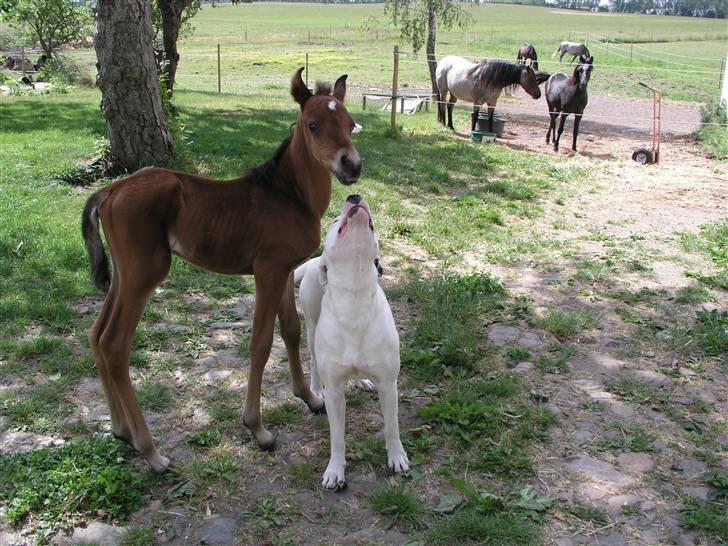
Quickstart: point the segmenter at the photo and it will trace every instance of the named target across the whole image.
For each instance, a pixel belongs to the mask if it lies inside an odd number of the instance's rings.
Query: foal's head
[[[593,57],[589,56],[586,57],[582,56],[579,63],[574,70],[573,78],[580,90],[586,89],[590,78],[593,66]]]
[[[534,99],[540,99],[541,93],[535,73],[531,67],[523,66],[521,70],[520,78],[519,82],[522,88]]]
[[[351,136],[358,128],[343,103],[346,91],[346,75],[342,76],[336,81],[332,92],[329,85],[317,83],[315,93],[311,93],[301,78],[302,68],[295,73],[291,83],[291,94],[300,105],[301,111],[298,122],[305,139],[308,150],[317,161],[335,175],[344,185],[354,184],[360,176],[362,164],[359,154],[352,142]]]

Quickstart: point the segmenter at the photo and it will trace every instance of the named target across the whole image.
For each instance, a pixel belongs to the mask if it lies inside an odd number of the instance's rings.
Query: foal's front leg
[[[254,268],[255,272],[256,296],[256,305],[250,344],[250,353],[251,361],[243,420],[244,425],[253,433],[259,446],[265,450],[275,449],[275,436],[265,428],[262,422],[260,411],[260,403],[263,372],[271,351],[275,319],[287,281],[289,271],[283,269],[262,264]]]
[[[572,149],[575,153],[577,151],[577,147],[576,146],[579,127],[582,116],[581,114],[575,114],[574,121],[573,134],[573,138]]]

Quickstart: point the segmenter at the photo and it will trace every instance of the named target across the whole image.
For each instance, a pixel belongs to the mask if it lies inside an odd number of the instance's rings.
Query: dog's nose
[[[356,194],[352,194],[348,196],[346,201],[356,205],[360,203],[361,199],[362,199],[360,195]]]

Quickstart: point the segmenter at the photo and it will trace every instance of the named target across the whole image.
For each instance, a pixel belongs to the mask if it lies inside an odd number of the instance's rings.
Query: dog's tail
[[[302,280],[311,261],[310,259],[295,269],[294,276],[294,283],[298,284]]]
[[[82,214],[82,232],[91,263],[91,276],[96,286],[104,293],[108,292],[110,284],[111,277],[108,260],[101,239],[99,229],[98,208],[103,200],[102,196],[97,192],[88,199]]]

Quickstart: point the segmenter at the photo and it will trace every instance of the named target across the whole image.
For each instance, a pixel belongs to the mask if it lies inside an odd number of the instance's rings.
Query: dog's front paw
[[[323,476],[322,486],[326,489],[340,491],[346,488],[345,473],[343,464],[337,464],[330,462]]]
[[[395,453],[388,455],[388,465],[389,469],[396,473],[407,472],[409,469],[409,460],[405,451],[402,449]]]
[[[355,379],[355,385],[357,389],[367,392],[375,392],[376,388],[374,383],[367,379]]]

